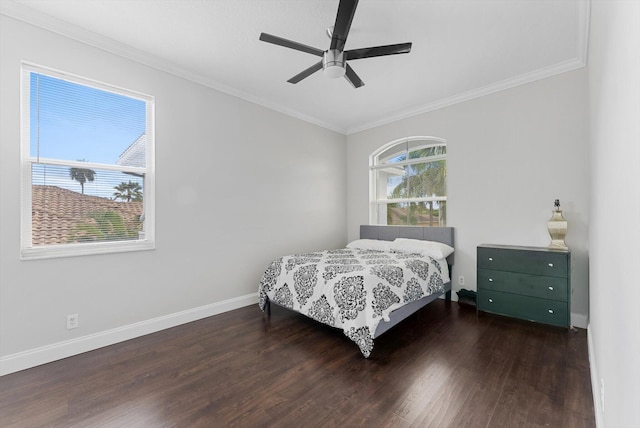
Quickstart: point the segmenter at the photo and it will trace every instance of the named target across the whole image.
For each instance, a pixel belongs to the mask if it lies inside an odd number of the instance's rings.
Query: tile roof
[[[32,245],[35,246],[67,243],[71,231],[76,224],[88,222],[87,214],[96,211],[113,211],[119,214],[128,225],[133,226],[136,220],[143,212],[143,202],[139,201],[133,202],[120,202],[100,197],[82,194],[55,186],[44,185],[32,185]]]

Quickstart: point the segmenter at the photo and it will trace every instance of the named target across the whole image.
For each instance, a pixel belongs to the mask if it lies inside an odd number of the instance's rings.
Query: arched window
[[[408,137],[386,144],[371,155],[370,160],[370,224],[398,225],[446,226],[446,140],[434,137]]]

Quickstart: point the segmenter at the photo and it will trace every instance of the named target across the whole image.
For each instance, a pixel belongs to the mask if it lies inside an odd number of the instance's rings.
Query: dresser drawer
[[[568,278],[568,252],[563,252],[524,250],[513,251],[509,249],[492,247],[485,247],[479,246],[477,249],[477,267],[480,269],[497,270],[538,275],[552,276],[564,278]]]
[[[547,276],[539,276],[528,274],[481,269],[477,270],[477,285],[478,289],[485,289],[504,292],[567,302],[568,298],[568,287],[566,278]]]
[[[478,310],[538,322],[559,326],[568,326],[568,303],[534,297],[513,294],[490,290],[478,289]]]

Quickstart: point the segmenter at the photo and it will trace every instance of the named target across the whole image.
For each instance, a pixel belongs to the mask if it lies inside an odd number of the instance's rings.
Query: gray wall
[[[573,317],[585,322],[588,312],[590,357],[598,424],[602,427],[631,427],[640,419],[640,348],[639,331],[640,219],[639,183],[640,135],[640,3],[633,1],[606,2],[593,0],[589,68],[568,73],[345,137],[31,26],[0,16],[0,325],[0,365],[15,369],[14,359],[38,364],[37,353],[45,358],[83,349],[76,344],[87,342],[89,348],[126,336],[104,334],[133,326],[132,334],[165,326],[207,313],[193,308],[224,308],[252,301],[262,268],[272,257],[293,251],[335,247],[357,237],[359,225],[368,223],[368,155],[384,143],[407,135],[430,135],[446,138],[449,143],[449,224],[456,227],[456,276],[465,275],[468,288],[475,288],[475,246],[484,242],[546,246],[548,238],[545,226],[554,198],[560,198],[570,226],[567,241],[573,252]],[[157,96],[157,250],[147,252],[20,262],[19,257],[19,63],[21,58]],[[80,329],[65,330],[65,315],[80,313]],[[240,158],[250,173],[240,174],[231,159]],[[602,379],[606,398],[599,394]],[[49,352],[62,347],[63,353]]]
[[[127,337],[119,329],[133,326],[130,334],[142,333],[216,311],[215,303],[232,301],[221,309],[255,302],[259,278],[271,259],[292,252],[344,246],[346,233],[346,136],[338,134],[7,17],[0,16],[0,38],[0,108],[0,362],[5,372],[15,366],[13,357],[24,357],[35,363],[48,356],[65,356],[64,348],[72,353]],[[20,148],[20,64],[21,59],[156,96],[156,222],[157,248],[153,251],[45,260],[21,261],[19,236]],[[66,331],[66,314],[79,314],[80,328]],[[183,313],[208,305],[208,309],[190,314]]]
[[[592,170],[591,179],[590,228],[590,284],[589,339],[592,380],[598,424],[601,428],[638,427],[640,423],[640,141],[640,1],[593,1],[591,35],[589,51],[589,78]]]
[[[357,237],[359,225],[368,223],[368,169],[369,155],[383,144],[402,137],[420,135],[445,138],[448,144],[447,185],[447,225],[455,227],[456,261],[454,268],[454,291],[461,288],[476,289],[476,246],[483,243],[546,246],[551,241],[545,224],[551,215],[554,199],[560,199],[569,227],[567,242],[572,251],[572,320],[577,326],[586,327],[588,308],[588,217],[589,157],[587,131],[587,73],[584,68],[556,76],[347,136],[347,147],[348,231],[350,240]],[[465,276],[465,287],[458,286],[458,275]]]

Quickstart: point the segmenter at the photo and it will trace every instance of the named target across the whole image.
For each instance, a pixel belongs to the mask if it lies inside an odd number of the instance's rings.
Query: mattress
[[[450,281],[447,260],[410,252],[378,251],[369,249],[345,248],[290,255],[277,258],[271,262],[262,277],[259,287],[259,306],[263,311],[269,301],[305,315],[322,323],[342,330],[346,336],[356,343],[365,357],[369,357],[373,348],[376,329],[382,321],[389,321],[390,312],[429,296],[442,294],[448,290],[444,285]]]

